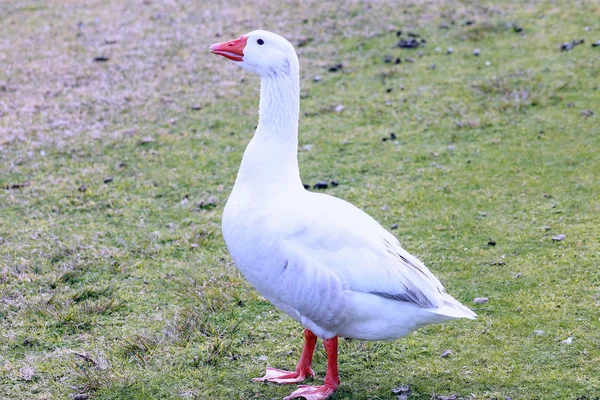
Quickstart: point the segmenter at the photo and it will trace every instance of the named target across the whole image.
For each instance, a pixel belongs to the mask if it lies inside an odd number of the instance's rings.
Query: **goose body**
[[[226,206],[223,218],[223,232],[229,250],[236,264],[248,281],[272,303],[318,336],[327,339],[336,336],[367,340],[393,340],[406,335],[421,326],[454,318],[473,316],[471,312],[447,294],[440,283],[417,258],[405,251],[394,237],[364,212],[343,200],[323,194],[308,192],[301,186],[296,190],[291,190],[268,199],[255,197],[243,190],[239,191],[235,188]]]
[[[328,195],[306,191],[300,179],[297,157],[297,141],[299,106],[299,66],[294,48],[287,40],[271,32],[253,31],[235,40],[210,46],[212,52],[229,58],[242,67],[261,76],[261,89],[258,127],[246,150],[231,194],[224,209],[222,225],[225,241],[237,267],[251,284],[270,302],[305,327],[305,349],[295,371],[289,372],[268,368],[265,376],[258,379],[281,383],[298,383],[308,375],[314,375],[310,366],[317,336],[322,338],[328,354],[328,368],[324,386],[302,386],[287,398],[325,399],[333,393],[339,383],[337,372],[337,336],[365,340],[395,340],[425,325],[457,318],[474,318],[475,314],[448,294],[439,281],[422,262],[402,248],[397,239],[366,213],[346,201]]]

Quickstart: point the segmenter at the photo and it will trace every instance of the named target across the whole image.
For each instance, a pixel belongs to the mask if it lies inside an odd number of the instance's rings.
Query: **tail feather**
[[[443,301],[442,306],[431,310],[431,312],[439,315],[448,317],[451,319],[456,318],[460,318],[475,319],[478,315],[455,299],[448,295]]]

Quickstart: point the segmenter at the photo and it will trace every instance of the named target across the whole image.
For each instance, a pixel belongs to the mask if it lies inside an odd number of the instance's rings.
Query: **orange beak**
[[[231,60],[236,61],[243,61],[243,57],[244,55],[243,50],[246,45],[248,37],[243,35],[237,39],[222,43],[218,43],[211,45],[209,49],[211,53],[221,55]]]

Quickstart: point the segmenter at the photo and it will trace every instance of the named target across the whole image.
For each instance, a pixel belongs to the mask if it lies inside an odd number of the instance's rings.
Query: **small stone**
[[[439,25],[438,28],[441,29],[449,29],[449,25],[447,23],[443,23]]]
[[[429,67],[429,69],[433,70],[436,69],[436,64],[431,64]]]
[[[215,208],[218,205],[214,196],[210,196],[208,199],[200,201],[197,205],[197,208],[203,210],[207,210]]]
[[[534,333],[538,336],[543,336],[545,333],[545,331],[543,330],[534,330]]]
[[[564,240],[566,236],[563,234],[559,234],[557,235],[552,237],[552,240],[556,242]]]
[[[521,311],[521,308],[522,307],[518,306],[515,311],[518,313],[522,312]]]
[[[20,183],[8,184],[3,187],[8,190],[22,189],[28,186],[29,186],[29,182],[23,182],[25,183]]]
[[[397,395],[410,395],[411,391],[409,386],[407,385],[405,386],[401,386],[394,388],[391,390],[392,394]]]
[[[321,76],[318,75],[314,76],[313,81],[313,82],[317,82],[321,81],[322,77],[321,79]]]
[[[399,225],[400,224],[395,224],[391,225],[390,229],[393,230],[394,230],[398,229]]]
[[[521,33],[523,30],[523,28],[519,25],[514,25],[513,27],[513,31],[517,33]]]
[[[486,61],[485,64],[487,66],[491,66],[491,62],[490,61]]]
[[[335,72],[339,71],[343,68],[343,64],[341,63],[339,63],[335,65],[328,68],[328,71],[331,72]]]
[[[396,140],[397,138],[396,134],[393,132],[391,132],[389,137],[386,137],[382,138],[382,142],[383,140],[384,142],[390,140],[390,141],[392,140]]]
[[[452,54],[453,52],[453,48],[451,47],[450,46],[447,50],[447,54]]]
[[[312,38],[300,38],[297,43],[298,48],[299,47],[303,47],[310,43],[312,40]]]
[[[301,149],[304,151],[311,151],[313,146],[313,144],[308,144],[304,145]]]
[[[587,26],[585,27],[584,28],[585,31],[589,31],[592,29],[588,26]]]
[[[473,20],[468,20],[463,23],[467,26],[469,26],[475,23],[475,21]]]
[[[452,145],[448,145],[447,147],[448,151],[453,151],[455,150],[455,146],[451,144]]]
[[[542,229],[546,231],[549,231],[551,229],[550,226],[546,226],[548,225],[542,227]]]
[[[573,342],[573,337],[568,337],[568,338],[564,340],[561,342],[562,344],[571,345]]]
[[[448,349],[444,351],[441,355],[442,358],[447,358],[453,354],[452,350]]]
[[[477,48],[473,51],[473,55],[475,56],[479,56],[480,54],[480,50],[481,49]]]
[[[140,143],[143,144],[147,144],[155,141],[155,139],[150,136],[145,136],[147,137],[142,138]]]
[[[592,42],[592,47],[600,47],[600,40],[597,41],[593,43]]]
[[[113,182],[114,178],[113,180],[113,177],[108,177],[106,178],[102,181],[106,184]]]
[[[86,393],[79,393],[81,394],[77,394],[73,395],[72,399],[75,400],[88,400],[90,397],[90,395]]]
[[[330,182],[332,187],[336,187],[339,186],[339,182],[335,180],[333,180]]]
[[[594,112],[590,110],[583,110],[582,112],[581,110],[581,115],[583,115],[587,117],[594,115]]]
[[[414,59],[407,57],[406,56],[405,61],[410,63],[414,63]]]
[[[197,104],[193,104],[191,107],[192,110],[194,111],[198,111],[202,109],[201,105]]]
[[[394,61],[394,57],[390,55],[386,55],[385,57],[384,55],[384,63],[392,63]]]
[[[476,304],[484,304],[488,302],[489,300],[488,298],[482,297],[480,298],[476,298],[472,301]]]
[[[514,275],[514,278],[519,278],[523,275],[520,273],[518,273]]]
[[[264,362],[268,360],[268,357],[265,355],[261,355],[258,359],[259,362]]]
[[[337,113],[341,113],[343,111],[344,107],[342,104],[340,104],[336,106],[334,110]]]
[[[458,400],[458,395],[456,394],[447,396],[438,395],[434,398],[437,400]]]
[[[488,215],[487,212],[484,212],[480,211],[479,214],[481,217],[486,217]]]
[[[584,43],[584,39],[580,39],[582,40],[574,40],[570,42],[566,42],[561,45],[560,50],[563,51],[571,51],[574,47],[583,43]]]
[[[490,239],[487,244],[490,246],[494,247],[497,244],[496,241]]]
[[[405,49],[414,49],[419,47],[421,43],[421,42],[414,38],[409,38],[411,39],[400,39],[400,41],[396,44],[396,48],[397,47]]]
[[[82,184],[78,189],[78,191],[83,192],[85,192],[87,190],[87,186],[84,184]]]
[[[320,181],[315,184],[314,184],[313,188],[316,189],[327,189],[329,187],[328,183],[323,181]]]

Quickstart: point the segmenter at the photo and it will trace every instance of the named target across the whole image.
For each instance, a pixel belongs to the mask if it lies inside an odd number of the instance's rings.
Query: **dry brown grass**
[[[339,42],[339,37],[370,37],[401,25],[406,29],[415,28],[420,22],[438,18],[439,9],[444,9],[449,20],[460,20],[479,13],[499,12],[494,10],[465,7],[457,1],[367,1],[323,2],[314,0],[274,2],[268,1],[166,1],[136,0],[132,1],[104,0],[38,2],[31,0],[3,2],[0,7],[0,57],[3,67],[0,71],[0,147],[16,140],[31,142],[33,147],[50,144],[63,145],[78,137],[84,140],[132,135],[143,137],[146,127],[168,125],[170,120],[195,105],[203,106],[222,96],[230,97],[242,90],[255,90],[254,86],[241,86],[237,68],[208,55],[207,48],[213,42],[235,37],[252,29],[262,28],[284,33],[294,43],[313,41],[322,43]],[[395,17],[399,8],[412,15],[409,23],[401,23]],[[325,47],[327,55],[334,56],[337,50],[333,44]],[[306,71],[316,70],[324,65],[306,65]],[[99,57],[106,57],[108,61],[94,61]],[[321,57],[320,63],[327,62],[327,57]],[[371,21],[380,21],[375,28]],[[305,63],[311,57],[302,57]]]

